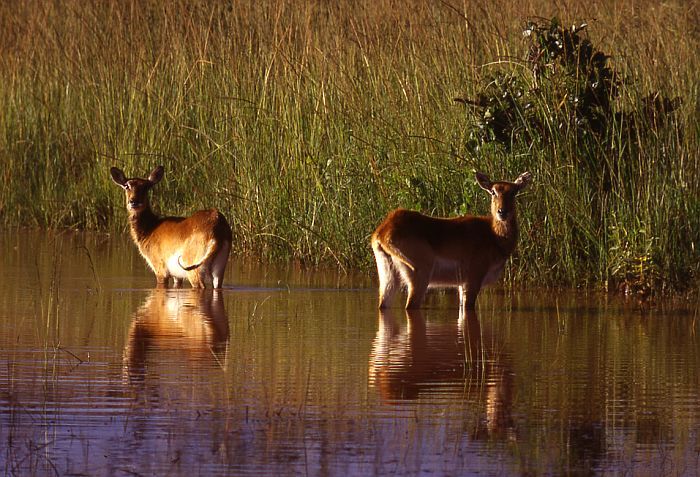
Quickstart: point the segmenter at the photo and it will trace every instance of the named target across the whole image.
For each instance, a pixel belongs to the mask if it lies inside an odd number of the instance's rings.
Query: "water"
[[[126,236],[13,232],[0,233],[3,262],[0,277],[0,470],[7,475],[555,475],[567,474],[700,475],[700,354],[697,303],[665,304],[646,310],[610,297],[572,292],[487,290],[479,297],[478,313],[460,314],[452,294],[432,294],[423,313],[406,314],[400,309],[378,314],[373,277],[309,271],[293,264],[279,268],[234,258],[224,291],[153,290],[154,279]]]

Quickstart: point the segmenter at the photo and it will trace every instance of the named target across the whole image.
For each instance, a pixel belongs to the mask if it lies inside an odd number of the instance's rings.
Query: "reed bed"
[[[260,254],[270,259],[295,259],[312,264],[332,263],[342,268],[372,268],[368,236],[388,210],[402,205],[434,214],[486,213],[487,197],[474,185],[473,170],[481,170],[496,178],[513,179],[526,168],[534,173],[535,184],[520,200],[521,242],[507,277],[510,281],[605,287],[643,293],[691,290],[699,285],[700,171],[698,164],[698,11],[680,2],[564,2],[556,7],[542,1],[448,2],[370,0],[252,2],[27,0],[0,5],[0,171],[0,222],[10,225],[124,231],[125,217],[122,195],[109,179],[108,168],[115,164],[131,175],[145,177],[157,163],[166,166],[166,178],[155,190],[154,203],[164,214],[181,215],[209,205],[219,207],[233,222],[236,252]],[[655,92],[681,101],[671,120],[634,135],[610,133],[605,143],[583,141],[569,129],[551,130],[548,139],[506,148],[495,144],[472,147],[478,116],[452,99],[475,96],[495,71],[525,72],[522,59],[527,47],[522,35],[526,20],[535,16],[589,23],[588,36],[626,80],[613,108],[635,115],[639,99]],[[554,93],[533,106],[546,119],[560,99]],[[606,170],[605,181],[584,166],[591,163]]]

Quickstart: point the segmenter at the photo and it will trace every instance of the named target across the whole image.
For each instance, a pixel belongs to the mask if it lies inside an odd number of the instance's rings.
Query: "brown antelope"
[[[146,179],[136,178],[127,178],[122,170],[115,167],[110,168],[112,180],[124,189],[129,217],[131,235],[141,254],[155,274],[158,288],[167,286],[168,280],[171,276],[176,287],[180,286],[183,279],[187,278],[193,288],[204,288],[206,282],[211,282],[214,288],[221,288],[232,242],[232,231],[224,216],[215,209],[199,211],[188,217],[160,217],[153,212],[149,203],[149,191],[162,179],[164,171],[163,166],[157,166]]]
[[[477,296],[482,287],[493,282],[500,276],[506,261],[515,249],[518,231],[514,197],[531,181],[531,173],[525,172],[513,182],[491,182],[487,175],[477,172],[476,179],[479,186],[491,195],[491,216],[464,216],[452,218],[438,218],[424,215],[415,211],[400,209],[392,211],[373,233],[371,241],[379,276],[379,309],[390,306],[395,292],[402,284],[406,286],[408,293],[406,309],[421,308],[428,287],[455,287],[459,288],[460,306],[474,310]]]

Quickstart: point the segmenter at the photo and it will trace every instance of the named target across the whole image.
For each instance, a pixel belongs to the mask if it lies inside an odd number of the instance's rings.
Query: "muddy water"
[[[477,313],[459,314],[453,295],[433,294],[424,312],[407,315],[400,309],[378,314],[372,277],[305,271],[293,266],[272,268],[252,261],[235,260],[223,292],[154,291],[154,280],[126,237],[4,231],[0,235],[0,471],[12,475],[371,475],[375,474],[480,475],[550,475],[599,473],[633,475],[700,475],[700,349],[696,303],[666,305],[645,311],[610,298],[567,292],[489,290],[480,297]]]

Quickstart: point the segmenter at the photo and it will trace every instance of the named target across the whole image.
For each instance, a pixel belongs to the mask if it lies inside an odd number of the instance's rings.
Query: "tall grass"
[[[28,0],[0,5],[0,167],[0,220],[6,224],[123,230],[125,222],[122,195],[109,179],[108,167],[118,165],[131,175],[144,176],[157,164],[164,164],[167,176],[155,191],[155,203],[164,214],[184,214],[205,206],[218,206],[233,222],[237,251],[350,267],[371,267],[368,236],[387,210],[401,205],[436,214],[485,213],[487,199],[474,184],[473,169],[482,170],[499,179],[512,179],[527,168],[534,173],[536,186],[519,200],[523,234],[510,278],[557,284],[604,284],[615,281],[647,282],[655,288],[686,288],[698,284],[700,223],[698,148],[698,12],[679,3],[658,4],[645,0],[627,0],[608,5],[574,1],[555,9],[547,2],[424,2],[418,1],[256,2]],[[639,138],[632,152],[625,138],[616,147],[583,154],[577,141],[567,139],[518,151],[494,147],[473,152],[468,145],[474,119],[452,98],[472,94],[495,68],[516,67],[525,47],[520,34],[526,17],[536,15],[590,22],[590,37],[631,80],[619,101],[620,106],[657,89],[684,101],[672,125]],[[611,166],[611,193],[601,196],[599,185],[577,165],[578,157],[596,155]],[[542,114],[556,105],[541,104]]]

